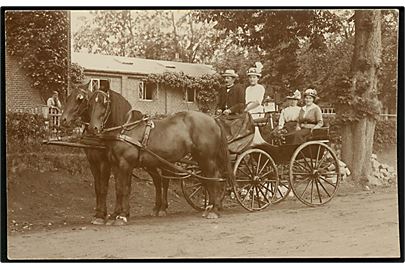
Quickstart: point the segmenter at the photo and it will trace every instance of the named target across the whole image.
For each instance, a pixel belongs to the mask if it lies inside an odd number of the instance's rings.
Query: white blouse
[[[256,113],[263,113],[263,106],[261,105],[263,101],[265,93],[265,89],[262,85],[258,84],[256,85],[247,87],[245,93],[245,103],[247,104],[253,102],[258,102],[260,105],[257,107],[250,110],[249,113],[255,113],[255,114],[252,115],[253,118],[257,118],[262,117],[261,115],[257,114]]]

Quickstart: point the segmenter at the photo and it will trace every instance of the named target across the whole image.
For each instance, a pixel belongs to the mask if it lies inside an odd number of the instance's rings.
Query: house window
[[[154,83],[141,81],[140,83],[139,81],[139,99],[142,100],[153,100],[154,94],[156,93],[157,89],[157,84]]]
[[[90,87],[90,91],[103,90],[108,90],[110,87],[110,82],[109,80],[101,79],[91,79]]]
[[[185,100],[186,102],[190,102],[191,103],[196,101],[196,90],[194,89],[188,89],[188,87],[185,91]]]

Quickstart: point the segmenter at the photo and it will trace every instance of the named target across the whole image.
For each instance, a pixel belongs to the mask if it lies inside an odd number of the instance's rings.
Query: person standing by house
[[[53,91],[53,95],[47,100],[47,105],[49,109],[58,109],[58,111],[61,110],[61,103],[58,96],[58,92],[57,91]]]
[[[225,87],[222,88],[219,94],[219,100],[217,110],[217,114],[223,114],[227,115],[232,114],[237,114],[242,112],[244,107],[245,101],[245,97],[244,93],[243,88],[235,84],[236,79],[238,78],[238,74],[233,70],[230,69],[225,71],[222,75],[225,81]]]
[[[286,97],[287,99],[287,107],[282,110],[280,114],[278,126],[278,130],[280,130],[285,129],[288,133],[297,130],[298,120],[301,108],[297,105],[299,100],[301,99],[301,94],[299,90],[296,90],[293,94]]]

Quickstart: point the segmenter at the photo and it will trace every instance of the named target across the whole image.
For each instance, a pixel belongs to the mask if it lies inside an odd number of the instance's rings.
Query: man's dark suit
[[[232,115],[233,114],[242,112],[245,106],[245,89],[240,85],[233,85],[228,92],[226,87],[222,88],[219,93],[219,100],[217,109],[219,109],[223,110],[227,109],[231,110]]]

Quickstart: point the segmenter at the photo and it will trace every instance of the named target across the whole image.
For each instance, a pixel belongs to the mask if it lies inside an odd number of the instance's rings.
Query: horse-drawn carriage
[[[161,156],[159,151],[153,151],[148,146],[149,134],[153,122],[145,118],[134,120],[127,119],[125,123],[121,123],[110,128],[106,128],[109,119],[114,112],[110,95],[101,91],[97,93],[86,93],[86,90],[75,94],[74,101],[86,101],[88,107],[91,94],[93,106],[98,106],[104,110],[99,114],[100,126],[103,132],[90,135],[86,134],[69,141],[63,140],[49,140],[45,143],[102,150],[108,148],[106,144],[117,141],[129,145],[133,149],[137,149],[137,161],[141,160],[140,156],[142,152],[149,157],[148,162],[161,168],[160,178],[167,180],[177,179],[181,181],[182,191],[187,202],[194,208],[198,210],[206,210],[214,203],[210,201],[210,191],[207,187],[211,183],[226,183],[231,200],[236,200],[241,206],[249,211],[257,211],[282,201],[292,192],[303,203],[310,206],[322,205],[330,201],[337,191],[340,179],[339,162],[334,152],[328,145],[328,128],[314,130],[307,142],[300,145],[291,145],[279,143],[267,142],[259,144],[249,144],[241,149],[226,156],[232,163],[232,174],[226,179],[215,174],[203,174],[213,165],[202,163],[200,158],[199,163],[189,156],[170,160]],[[123,133],[137,127],[142,124],[142,133],[139,138],[134,138]],[[271,113],[257,123],[266,129],[271,120]],[[113,135],[105,134],[115,130],[120,132]],[[77,113],[84,113],[83,109],[76,108]],[[123,218],[118,211],[117,218]],[[93,118],[96,110],[92,108]],[[204,118],[206,122],[211,120]],[[211,194],[215,192],[211,188]],[[97,101],[102,98],[102,102]],[[200,140],[201,144],[205,142]]]
[[[314,130],[305,143],[298,145],[285,144],[283,140],[273,140],[254,145],[250,145],[241,151],[232,155],[233,172],[235,176],[234,182],[230,184],[230,196],[236,199],[241,206],[249,211],[257,211],[282,201],[292,192],[298,200],[309,206],[323,205],[331,200],[337,191],[340,179],[339,162],[335,153],[329,145],[329,127]],[[182,190],[186,200],[194,209],[202,211],[207,205],[207,193],[203,184],[197,180],[187,181],[182,180]],[[271,129],[272,113],[267,113],[265,117],[254,122],[262,129]],[[184,163],[188,168],[198,172],[198,167],[190,162]]]

